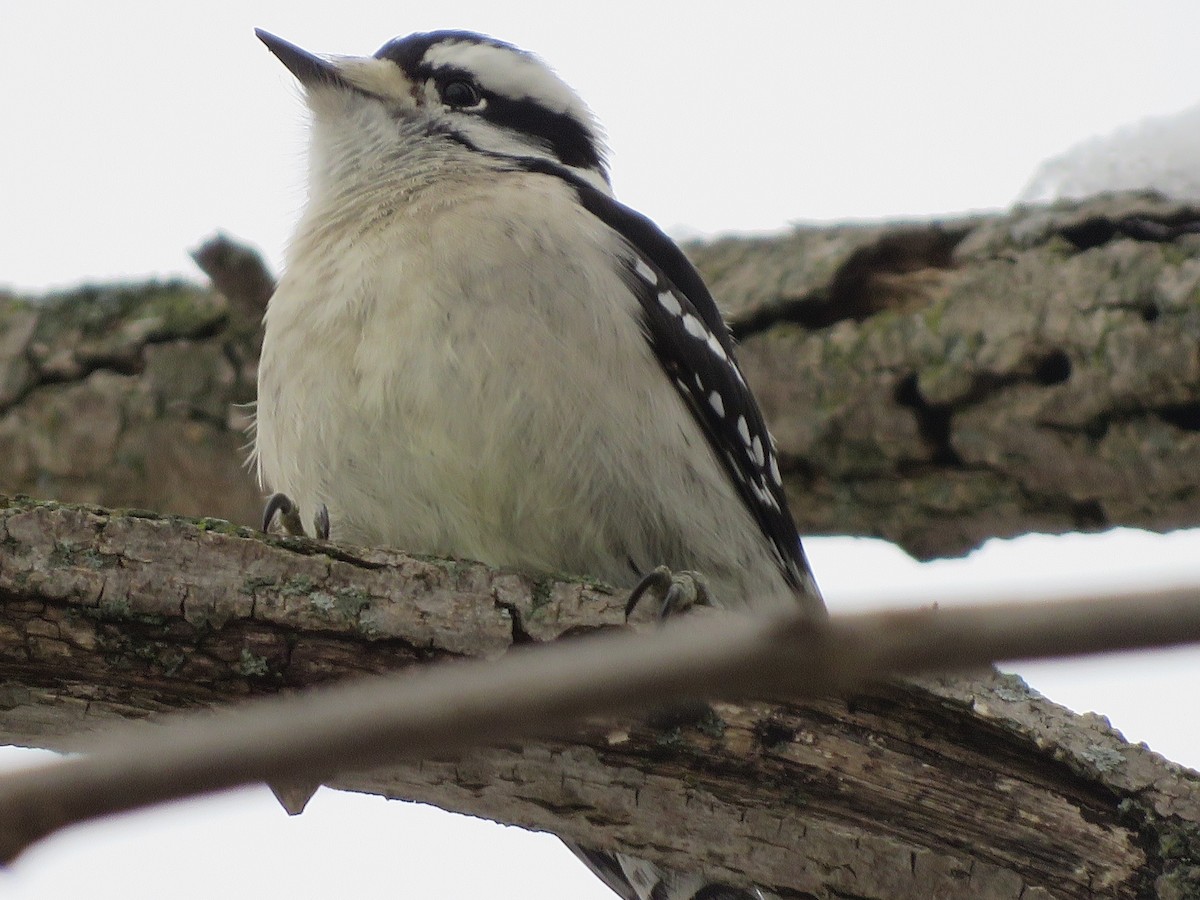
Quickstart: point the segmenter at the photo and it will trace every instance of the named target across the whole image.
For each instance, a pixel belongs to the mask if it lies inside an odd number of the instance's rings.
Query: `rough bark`
[[[465,757],[336,778],[335,785],[410,798],[557,833],[595,846],[619,846],[674,866],[702,864],[715,875],[826,897],[1183,897],[1200,889],[1200,777],[1120,738],[1099,717],[1078,717],[1032,693],[1017,678],[986,674],[970,679],[932,679],[883,686],[846,700],[799,703],[719,703],[651,721],[593,721],[556,740],[477,751]],[[20,501],[0,509],[0,675],[0,740],[58,747],[109,721],[306,685],[334,676],[465,656],[497,656],[514,644],[553,640],[622,622],[621,598],[589,584],[490,571],[479,565],[266,537],[208,520],[196,522]]]
[[[112,506],[154,509],[187,515],[211,515],[242,523],[253,523],[261,511],[261,497],[244,463],[254,396],[263,292],[261,261],[249,261],[227,242],[216,241],[197,252],[231,296],[179,282],[88,287],[35,300],[0,296],[0,491]]]
[[[922,225],[804,228],[782,238],[724,241],[691,249],[740,328],[743,365],[782,449],[802,533],[873,534],[888,538],[921,558],[963,552],[992,536],[1130,526],[1164,530],[1196,524],[1200,506],[1194,474],[1200,461],[1200,236],[1194,232],[1200,209],[1146,197],[1124,195],[973,220]]]
[[[742,341],[740,357],[780,445],[790,495],[802,532],[885,536],[919,557],[960,554],[992,536],[1136,526],[1164,531],[1200,522],[1200,499],[1194,474],[1200,461],[1200,233],[1200,208],[1141,196],[1121,196],[940,223],[797,228],[783,237],[727,239],[687,248],[725,306]],[[37,303],[10,297],[0,311],[0,491],[254,522],[261,506],[257,489],[241,468],[257,353],[256,316],[269,292],[270,278],[242,250],[220,243],[202,248],[196,256],[228,296],[178,284],[86,289]]]

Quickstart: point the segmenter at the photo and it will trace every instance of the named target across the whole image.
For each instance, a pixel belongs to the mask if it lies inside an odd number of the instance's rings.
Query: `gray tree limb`
[[[335,785],[418,799],[560,834],[595,846],[624,848],[675,867],[700,864],[718,877],[826,896],[925,897],[965,890],[972,896],[1018,897],[1163,896],[1195,886],[1200,777],[1124,741],[1096,717],[1077,717],[1031,693],[1018,679],[988,675],[885,685],[857,692],[846,701],[712,703],[654,720],[597,718],[552,740],[451,754],[426,752],[418,764],[333,779]],[[212,521],[192,522],[22,501],[2,509],[0,588],[0,739],[50,746],[78,746],[78,734],[111,720],[311,684],[329,677],[467,656],[495,658],[517,645],[563,640],[622,622],[621,597],[584,583],[495,572],[478,565],[261,536]],[[908,623],[899,615],[842,627],[850,642],[800,656],[802,680],[915,666],[969,663],[986,647],[1037,652],[1095,646],[1105,616],[1069,614],[1075,634],[1023,610],[1012,625],[1026,635],[1023,645],[994,643],[1005,631],[985,628],[987,616],[959,632],[935,612]],[[1200,630],[1200,610],[1194,600],[1157,618],[1148,602],[1137,616],[1183,638]],[[24,806],[32,829],[68,805],[40,802]],[[665,668],[661,678],[693,696],[689,671]],[[620,666],[634,684],[659,673],[644,662]],[[482,708],[494,735],[506,719],[493,696]],[[684,643],[695,662],[723,652],[705,652],[699,630]],[[1129,604],[1112,609],[1127,619],[1115,631],[1126,641],[1136,626]],[[286,759],[316,757],[292,725],[297,744]],[[516,701],[514,719],[527,728],[538,716]],[[908,635],[918,637],[908,663],[895,654]],[[739,625],[728,629],[733,649],[750,634]],[[714,678],[737,680],[727,656]],[[793,668],[767,649],[776,675]],[[79,795],[89,804],[106,794],[93,786]],[[205,737],[219,746],[221,727]],[[538,669],[535,681],[557,680]]]
[[[790,497],[802,533],[885,536],[919,557],[959,554],[994,536],[1135,526],[1164,531],[1200,523],[1200,498],[1194,474],[1200,464],[1200,316],[1200,208],[1135,194],[923,225],[801,226],[781,237],[725,240],[688,247],[741,337],[740,358],[779,443]],[[240,249],[219,242],[196,252],[227,296],[182,285],[90,288],[38,302],[9,297],[0,310],[0,491],[255,522],[261,508],[259,493],[241,466],[257,359],[256,315],[271,281]]]
[[[1200,339],[1200,208],[1144,196],[1121,195],[973,219],[910,225],[802,227],[780,238],[726,240],[689,248],[717,297],[727,304],[742,340],[740,359],[778,441],[801,533],[881,535],[922,558],[963,553],[990,537],[1036,532],[1091,531],[1122,525],[1165,531],[1200,522],[1200,357],[1195,350]]]

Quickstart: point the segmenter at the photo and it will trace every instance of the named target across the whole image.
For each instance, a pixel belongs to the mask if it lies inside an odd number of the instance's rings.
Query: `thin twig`
[[[218,291],[222,293],[241,314],[255,321],[260,318],[275,287],[275,282],[259,251],[249,245],[237,241],[219,231],[190,253],[197,265],[209,278]]]
[[[217,713],[183,715],[161,728],[146,725],[121,727],[80,756],[0,778],[0,859],[10,861],[34,842],[67,825],[126,810],[255,782],[329,778],[334,772],[363,769],[433,752],[445,754],[489,742],[543,735],[583,716],[647,708],[680,700],[716,697],[828,695],[894,674],[962,669],[1002,661],[1200,642],[1200,594],[1195,589],[1062,600],[1054,603],[1009,602],[976,607],[838,616],[819,627],[788,614],[765,618],[726,616],[679,622],[650,635],[607,635],[512,653],[498,662],[453,664],[322,688],[301,696],[258,700]]]

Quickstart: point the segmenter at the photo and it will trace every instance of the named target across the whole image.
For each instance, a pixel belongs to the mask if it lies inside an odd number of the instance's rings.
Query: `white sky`
[[[0,0],[0,122],[0,284],[38,291],[91,279],[176,274],[199,278],[184,252],[217,227],[262,246],[275,267],[303,197],[304,114],[289,75],[252,35],[259,25],[317,52],[369,53],[397,34],[449,26],[488,32],[540,53],[581,92],[608,127],[617,195],[675,231],[769,230],[799,220],[926,215],[1005,206],[1021,191],[1039,163],[1080,140],[1147,116],[1174,112],[1200,101],[1200,5],[1189,2],[912,2],[580,4],[463,0],[454,5],[250,0],[236,3],[85,2],[29,3]],[[323,791],[300,819],[288,820],[263,791],[250,791],[75,830],[38,847],[0,878],[0,893],[15,900],[85,895],[93,898],[250,896],[355,897],[610,898],[607,892],[552,839],[415,807]],[[880,592],[945,601],[982,584],[1165,583],[1200,579],[1200,537],[1119,532],[1103,536],[994,542],[970,559],[920,567],[886,544],[836,539],[810,542],[810,554],[833,610],[853,609]],[[1200,652],[1191,650],[1019,668],[1036,688],[1074,709],[1104,711],[1128,735],[1185,764],[1200,768],[1200,726],[1193,715],[1200,686]],[[0,753],[0,766],[20,764],[29,753]]]
[[[1082,138],[1150,114],[1172,112],[1197,101],[1200,61],[1194,43],[1200,6],[1177,3],[1031,2],[736,3],[626,2],[575,4],[463,0],[453,5],[344,0],[334,3],[257,0],[234,3],[83,2],[0,3],[0,121],[8,123],[0,157],[0,282],[36,289],[98,277],[195,272],[184,251],[218,226],[261,245],[276,264],[302,198],[303,112],[290,75],[252,36],[258,25],[315,51],[368,54],[397,33],[459,26],[488,32],[541,53],[585,97],[608,127],[617,194],[664,225],[710,231],[778,228],[793,220],[926,214],[1007,205],[1042,160]]]

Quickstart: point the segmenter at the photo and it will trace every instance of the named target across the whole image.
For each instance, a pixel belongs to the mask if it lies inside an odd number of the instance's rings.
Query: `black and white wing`
[[[666,373],[672,380],[763,533],[773,548],[785,578],[801,598],[820,608],[820,600],[785,495],[777,454],[759,407],[737,364],[732,337],[704,281],[677,245],[651,221],[590,184],[562,170],[556,173],[574,186],[584,207],[624,238],[629,249],[627,281],[641,304],[644,331]]]

